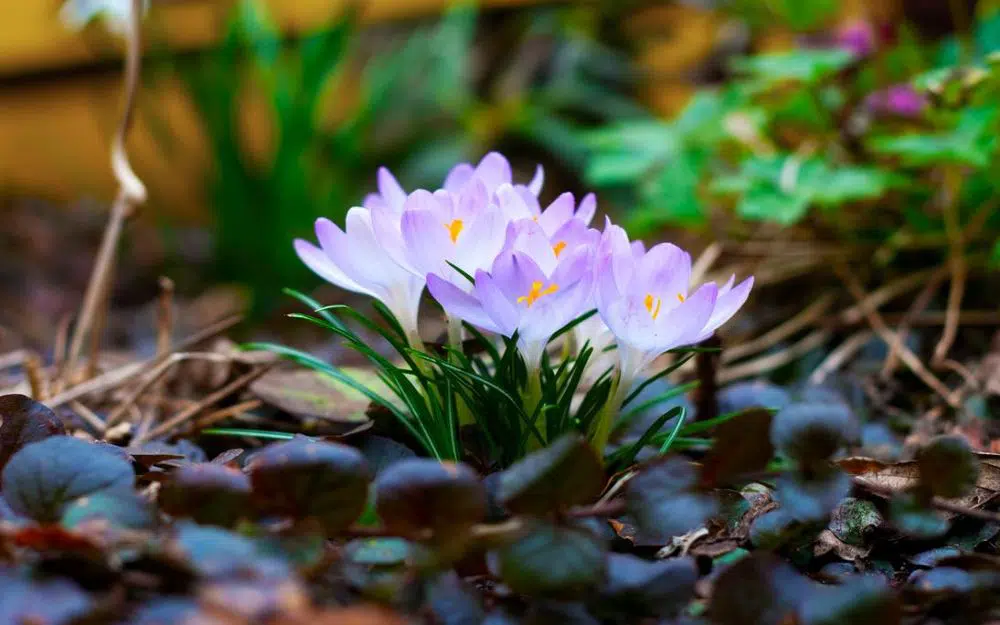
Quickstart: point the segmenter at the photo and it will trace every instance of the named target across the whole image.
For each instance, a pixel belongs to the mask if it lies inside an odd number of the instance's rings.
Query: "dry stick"
[[[232,356],[210,352],[198,352],[188,353],[180,352],[167,355],[130,394],[117,405],[108,416],[107,423],[109,427],[117,424],[122,420],[126,413],[137,401],[142,394],[165,376],[175,364],[189,360],[203,360],[215,362],[231,362]]]
[[[824,344],[832,335],[831,330],[819,329],[814,331],[796,343],[778,352],[759,357],[722,370],[718,373],[718,380],[721,385],[736,380],[751,377],[772,371],[803,356],[812,350]]]
[[[125,96],[123,114],[112,144],[112,168],[119,185],[119,190],[112,206],[111,212],[85,294],[78,321],[71,342],[64,375],[72,378],[86,338],[92,328],[95,316],[100,308],[102,296],[108,292],[107,286],[124,223],[132,214],[135,206],[144,202],[146,198],[146,189],[130,166],[125,148],[125,141],[132,122],[140,76],[141,60],[141,39],[140,18],[143,0],[132,0],[132,10],[130,24],[126,31]]]
[[[99,362],[101,350],[101,343],[106,326],[109,314],[112,284],[114,280],[115,270],[114,263],[111,264],[103,281],[104,290],[98,299],[100,303],[89,338],[89,355],[84,377],[88,379],[94,377],[99,371]]]
[[[173,304],[174,282],[165,276],[159,279],[160,291],[157,309],[157,357],[166,357],[171,351],[173,320]],[[160,408],[157,401],[163,396],[167,381],[166,374],[153,385],[151,393],[153,402],[148,408],[136,429],[138,435],[145,433],[160,416]]]
[[[931,501],[931,505],[937,509],[989,521],[1000,521],[1000,513],[968,507],[939,497],[934,497]],[[860,477],[854,477],[853,482],[856,486],[883,497],[890,498],[903,491],[887,487],[874,484]]]
[[[695,262],[692,269],[690,281],[692,285],[696,285],[701,282],[704,276],[721,254],[722,250],[722,246],[719,242],[714,242],[704,249]]]
[[[834,300],[833,294],[826,294],[816,300],[808,307],[792,318],[754,339],[725,350],[722,355],[723,363],[731,362],[763,351],[817,322],[832,304]]]
[[[63,374],[67,353],[67,347],[70,325],[72,322],[72,314],[64,314],[61,318],[58,324],[53,347],[53,365],[52,386],[51,391],[54,395],[62,392],[63,380]]]
[[[809,380],[811,384],[821,384],[831,374],[835,372],[869,341],[875,333],[868,329],[855,332],[829,354],[811,374]]]
[[[957,188],[961,183],[960,179],[952,184],[946,184],[945,187],[952,190],[950,197],[944,209],[945,223],[949,241],[949,266],[951,277],[946,311],[947,315],[941,338],[935,347],[931,362],[935,367],[939,367],[947,359],[947,355],[957,335],[959,316],[965,289],[968,268],[965,259],[964,244],[957,214]],[[961,175],[956,170],[955,175]]]
[[[266,373],[274,365],[265,365],[252,370],[204,398],[191,407],[180,412],[141,437],[137,436],[132,445],[139,445],[151,439],[157,438],[169,433],[182,424],[196,415],[208,406],[215,403],[248,385]]]
[[[106,424],[99,416],[79,401],[75,400],[69,403],[70,408],[88,424],[93,428],[98,436],[103,436],[106,430]]]
[[[889,329],[876,309],[866,304],[863,308],[863,313],[871,327],[887,345],[897,350],[904,364],[929,387],[936,392],[951,406],[956,409],[961,408],[960,403],[951,390],[932,373],[928,370],[916,355],[907,347],[900,343],[898,336]],[[858,280],[842,265],[836,264],[837,273],[860,305],[866,302],[865,294]]]
[[[946,276],[944,272],[939,272],[934,274],[914,300],[911,306],[904,315],[897,328],[896,333],[901,343],[905,344],[909,326],[912,324],[913,319],[925,311]],[[896,350],[890,345],[890,350],[881,370],[880,374],[883,380],[888,379],[897,367],[899,358]]]
[[[889,301],[919,286],[929,279],[933,280],[938,273],[945,275],[948,270],[944,268],[916,272],[902,278],[890,282],[862,298],[856,304],[841,312],[836,318],[836,323],[848,325],[860,322],[866,318],[865,308],[877,309]]]
[[[0,355],[0,370],[6,369],[22,365],[23,362],[26,356],[26,350],[19,349]]]
[[[110,371],[88,381],[75,386],[44,402],[49,407],[53,409],[66,403],[91,393],[99,393],[118,386],[127,382],[161,363],[163,359],[153,358],[148,360],[132,363]],[[232,315],[214,323],[184,340],[177,348],[185,349],[198,344],[211,337],[232,327],[241,321],[242,317],[238,315]]]
[[[989,326],[1000,325],[1000,312],[993,310],[965,310],[960,313],[959,324],[966,326]],[[910,320],[910,326],[918,327],[942,325],[946,319],[946,313],[942,311],[930,311],[918,315]],[[889,324],[897,324],[902,322],[905,317],[905,313],[883,314],[883,319]],[[845,327],[857,324],[853,323],[849,324],[827,319],[823,323],[831,327]]]
[[[32,398],[38,401],[44,401],[46,394],[46,382],[43,368],[41,360],[37,353],[30,351],[24,353],[22,366],[26,377],[29,383]]]
[[[261,400],[253,399],[236,404],[232,406],[215,411],[195,421],[188,430],[193,431],[199,431],[207,428],[219,422],[231,417],[238,417],[245,413],[260,407],[263,403]]]

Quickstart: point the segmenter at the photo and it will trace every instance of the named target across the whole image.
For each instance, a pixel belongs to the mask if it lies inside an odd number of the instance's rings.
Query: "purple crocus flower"
[[[512,169],[508,160],[498,152],[490,152],[484,156],[475,167],[467,163],[462,163],[452,168],[447,175],[443,186],[444,190],[454,193],[459,193],[474,180],[480,180],[485,186],[488,194],[492,197],[501,185],[512,185],[518,189],[522,189],[536,197],[541,191],[544,181],[544,171],[541,165],[537,166],[534,177],[528,185],[514,185]]]
[[[412,342],[420,341],[417,326],[418,305],[425,283],[425,279],[386,259],[384,249],[376,239],[372,221],[372,213],[367,208],[355,207],[348,210],[344,232],[328,219],[322,217],[316,221],[315,228],[320,247],[301,239],[294,240],[295,250],[302,261],[319,276],[341,288],[373,297],[382,301],[397,318]]]
[[[580,246],[554,260],[555,254],[546,246],[549,254],[540,254],[541,263],[525,252],[508,248],[498,256],[489,272],[481,270],[476,273],[474,286],[470,294],[434,273],[428,276],[428,289],[448,313],[482,329],[509,337],[518,334],[519,347],[530,370],[538,370],[546,344],[557,330],[582,314],[590,296],[593,282],[592,265],[592,250]]]
[[[904,83],[891,86],[869,94],[865,100],[866,105],[873,113],[912,119],[919,117],[923,114],[928,102],[926,97],[912,86]]]
[[[753,283],[752,276],[734,287],[734,278],[721,287],[708,282],[691,292],[691,256],[673,244],[663,243],[655,246],[640,256],[635,255],[624,231],[620,227],[608,225],[602,240],[602,257],[598,260],[596,272],[596,298],[600,315],[616,337],[619,355],[622,392],[628,392],[628,387],[640,372],[658,356],[671,349],[700,342],[713,334],[715,330],[732,317],[747,299]]]

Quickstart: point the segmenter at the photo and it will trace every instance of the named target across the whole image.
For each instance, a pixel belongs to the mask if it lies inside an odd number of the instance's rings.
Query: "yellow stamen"
[[[554,293],[558,290],[558,285],[554,283],[543,290],[544,285],[542,281],[533,281],[531,288],[528,294],[517,299],[517,303],[525,303],[529,307],[539,299],[540,297]]]
[[[566,248],[567,244],[565,241],[560,241],[553,245],[553,251],[558,258],[562,251]]]
[[[645,306],[653,320],[656,320],[660,312],[662,304],[661,298],[653,296],[652,294],[647,294],[644,301]]]
[[[677,296],[678,300],[682,303],[686,300],[686,298],[684,294],[678,293]]]
[[[445,225],[445,228],[448,230],[450,238],[453,243],[457,242],[457,240],[464,226],[462,219],[456,219]]]

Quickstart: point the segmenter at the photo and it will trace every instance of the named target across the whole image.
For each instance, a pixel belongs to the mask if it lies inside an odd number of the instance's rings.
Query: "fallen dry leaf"
[[[886,463],[867,457],[848,457],[837,462],[841,469],[854,476],[863,483],[868,483],[877,488],[902,491],[915,487],[919,480],[919,472],[916,461],[893,463]],[[980,459],[980,472],[976,487],[966,496],[948,501],[962,506],[975,509],[981,508],[1000,493],[1000,454],[986,453],[981,452],[976,454]],[[956,515],[952,513],[945,513],[949,518]]]

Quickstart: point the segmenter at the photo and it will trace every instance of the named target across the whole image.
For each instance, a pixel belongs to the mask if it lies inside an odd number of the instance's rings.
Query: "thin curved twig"
[[[146,189],[132,168],[128,158],[125,143],[132,124],[141,71],[142,44],[140,21],[142,8],[140,0],[132,0],[131,18],[126,29],[125,90],[124,110],[112,143],[111,158],[112,169],[119,187],[86,292],[70,346],[64,374],[72,378],[85,341],[92,328],[102,300],[109,290],[107,286],[124,224],[132,215],[136,207],[146,200]]]

